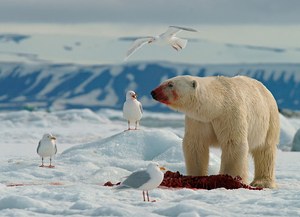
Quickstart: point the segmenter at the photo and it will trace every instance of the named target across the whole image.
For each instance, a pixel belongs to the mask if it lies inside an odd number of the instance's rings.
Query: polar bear
[[[214,77],[198,77],[185,75],[187,76],[178,76],[167,80],[161,84],[151,92],[152,97],[156,100],[166,105],[171,109],[185,113],[185,132],[183,140],[183,149],[187,173],[188,175],[199,176],[203,176],[208,174],[209,155],[209,146],[220,147],[222,152],[221,157],[220,174],[228,174],[234,177],[239,175],[246,184],[247,183],[248,173],[248,152],[252,155],[255,166],[255,170],[254,179],[251,184],[253,186],[267,188],[275,188],[275,160],[280,131],[279,114],[276,102],[270,91],[261,83],[254,79],[243,76],[229,77],[218,76]]]

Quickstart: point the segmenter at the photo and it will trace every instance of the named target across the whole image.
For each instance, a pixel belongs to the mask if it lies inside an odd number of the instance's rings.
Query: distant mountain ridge
[[[29,35],[15,34],[0,34],[0,42],[10,42],[19,43],[26,39],[30,38],[30,36]]]
[[[17,110],[25,108],[32,109],[36,108],[54,110],[60,109],[83,108],[88,108],[95,110],[102,108],[106,108],[121,109],[124,101],[126,91],[130,89],[135,90],[138,94],[144,108],[153,111],[165,111],[169,110],[167,107],[152,100],[150,94],[151,90],[164,80],[177,75],[193,75],[202,76],[223,75],[227,76],[244,75],[255,78],[264,83],[273,94],[276,99],[280,109],[300,110],[300,64],[225,64],[203,65],[180,64],[165,62],[139,62],[120,65],[94,65],[90,66],[71,64],[35,64],[13,63],[0,63],[0,110]]]

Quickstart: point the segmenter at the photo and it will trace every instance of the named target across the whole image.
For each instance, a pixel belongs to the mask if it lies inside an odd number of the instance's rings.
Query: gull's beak
[[[155,39],[150,39],[148,42],[149,44],[153,42],[154,40]]]
[[[56,140],[56,138],[57,137],[53,136],[52,135],[51,140]]]
[[[166,168],[162,166],[158,168],[162,171],[166,171]]]
[[[135,94],[131,96],[135,99],[137,99],[137,96],[139,95]]]

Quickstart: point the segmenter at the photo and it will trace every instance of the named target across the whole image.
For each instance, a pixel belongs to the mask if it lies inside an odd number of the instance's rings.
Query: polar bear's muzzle
[[[170,104],[168,96],[164,93],[164,89],[163,86],[160,86],[158,87],[152,91],[151,92],[152,98],[160,102],[168,105]]]

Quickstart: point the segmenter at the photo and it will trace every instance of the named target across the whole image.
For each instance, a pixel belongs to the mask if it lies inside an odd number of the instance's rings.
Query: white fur
[[[241,176],[244,182],[247,182],[248,174],[248,153],[252,154],[255,165],[255,173],[253,182],[251,184],[255,186],[272,188],[276,186],[274,169],[277,145],[279,141],[279,133],[280,129],[278,109],[275,99],[265,86],[256,80],[243,76],[239,76],[231,78],[223,77],[209,77],[177,76],[164,82],[160,87],[163,87],[163,91],[169,98],[168,106],[173,109],[185,113],[185,133],[183,141],[183,147],[188,175],[207,175],[209,156],[209,146],[215,146],[221,148],[222,152],[221,161],[220,174],[228,174],[234,176]],[[178,96],[176,100],[172,91],[176,92]],[[172,87],[167,86],[170,82]]]

